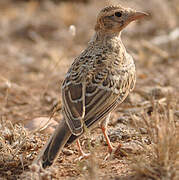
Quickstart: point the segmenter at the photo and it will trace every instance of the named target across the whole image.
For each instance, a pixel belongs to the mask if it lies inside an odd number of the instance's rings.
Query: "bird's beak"
[[[150,15],[144,12],[134,11],[136,12],[133,12],[129,15],[128,20],[130,21],[134,21],[138,19],[144,18],[145,17]]]

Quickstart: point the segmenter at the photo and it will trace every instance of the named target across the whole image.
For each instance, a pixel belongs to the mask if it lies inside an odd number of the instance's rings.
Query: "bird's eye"
[[[122,13],[120,12],[115,12],[115,16],[120,17],[122,16]]]

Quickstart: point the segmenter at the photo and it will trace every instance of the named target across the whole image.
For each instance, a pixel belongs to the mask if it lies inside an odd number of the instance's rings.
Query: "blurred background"
[[[86,46],[94,32],[94,26],[98,12],[106,5],[119,3],[124,6],[133,8],[150,13],[151,16],[147,19],[130,24],[124,31],[122,35],[122,39],[129,53],[134,57],[137,67],[137,84],[136,89],[146,86],[162,86],[160,87],[171,86],[177,92],[179,88],[179,50],[179,0],[115,0],[35,0],[0,0],[0,103],[2,107],[0,114],[6,114],[7,118],[17,122],[48,114],[52,106],[60,97],[60,89],[61,83],[68,68],[74,59]],[[9,92],[6,98],[7,90]]]
[[[179,106],[179,4],[179,0],[80,0],[0,0],[0,108],[0,115],[1,119],[10,121],[14,124],[19,122],[24,124],[33,122],[34,118],[49,116],[53,106],[61,99],[61,84],[68,69],[73,61],[87,45],[88,42],[94,33],[94,27],[98,12],[105,6],[113,4],[120,4],[125,7],[129,7],[150,13],[150,17],[130,24],[122,33],[122,39],[128,52],[132,55],[135,60],[137,71],[137,83],[134,91],[121,107],[131,106],[133,107],[144,106],[140,103],[147,101],[152,94],[156,99],[165,98],[170,92],[176,100],[176,110]],[[119,117],[114,113],[113,117]]]

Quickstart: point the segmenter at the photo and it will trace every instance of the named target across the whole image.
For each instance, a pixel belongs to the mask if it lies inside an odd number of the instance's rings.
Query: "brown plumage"
[[[36,162],[41,162],[44,167],[51,165],[58,153],[63,147],[66,144],[72,143],[76,139],[84,133],[84,124],[88,127],[90,127],[101,121],[101,126],[109,147],[110,152],[113,150],[106,132],[107,121],[109,120],[110,113],[118,104],[122,103],[129,93],[134,87],[136,79],[135,65],[134,64],[133,59],[127,52],[120,38],[121,30],[127,26],[130,22],[148,15],[146,13],[138,12],[128,8],[124,8],[118,5],[119,6],[110,6],[102,9],[97,18],[97,22],[95,26],[95,33],[88,46],[74,61],[66,75],[65,79],[62,86],[62,110],[64,118],[60,123],[56,130],[49,140],[41,153],[35,161]]]

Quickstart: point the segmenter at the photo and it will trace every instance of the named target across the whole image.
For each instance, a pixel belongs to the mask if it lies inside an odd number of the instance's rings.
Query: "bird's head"
[[[149,15],[147,13],[136,11],[132,9],[128,8],[124,8],[119,5],[115,5],[117,6],[109,6],[102,9],[98,15],[97,20],[97,22],[95,26],[95,30],[98,31],[102,31],[106,32],[115,33],[119,32],[123,29],[131,22]]]

